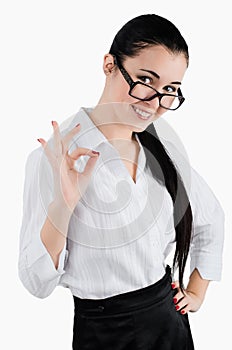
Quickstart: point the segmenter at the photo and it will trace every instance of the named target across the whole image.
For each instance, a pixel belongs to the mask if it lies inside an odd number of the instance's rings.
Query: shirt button
[[[98,306],[98,308],[101,312],[102,311],[104,310],[104,306],[100,306],[102,305]]]

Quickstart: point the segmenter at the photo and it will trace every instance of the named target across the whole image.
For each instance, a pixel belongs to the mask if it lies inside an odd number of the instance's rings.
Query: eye
[[[166,91],[169,93],[172,93],[177,91],[177,89],[173,86],[165,86],[164,89]]]
[[[151,78],[147,76],[138,76],[136,77],[144,83],[147,84],[152,84],[152,80],[153,82],[152,78]]]

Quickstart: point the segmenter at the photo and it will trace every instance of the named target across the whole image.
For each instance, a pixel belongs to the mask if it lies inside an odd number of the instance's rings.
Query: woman
[[[37,140],[43,145],[32,152],[27,159],[24,195],[24,209],[20,240],[19,275],[24,286],[36,297],[45,298],[59,285],[69,288],[73,295],[75,310],[73,329],[73,349],[146,349],[171,350],[194,349],[188,314],[199,309],[203,301],[210,280],[221,280],[224,213],[216,197],[201,177],[182,159],[190,173],[191,190],[187,194],[187,183],[162,143],[157,134],[153,123],[167,111],[179,109],[184,101],[180,87],[189,62],[188,47],[178,29],[168,20],[154,14],[140,15],[126,23],[117,34],[108,53],[104,56],[103,69],[106,76],[105,86],[96,108],[81,108],[67,128],[61,131],[57,122],[53,121],[53,138],[47,142],[41,138]],[[190,279],[186,287],[183,282],[186,260],[190,254]],[[174,246],[175,250],[172,269],[164,262]],[[178,267],[178,281],[173,282],[174,273]]]

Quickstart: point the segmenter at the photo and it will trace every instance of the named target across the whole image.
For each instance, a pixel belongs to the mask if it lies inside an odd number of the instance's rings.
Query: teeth
[[[152,115],[149,113],[145,112],[141,110],[136,107],[133,106],[133,108],[135,111],[137,113],[143,117],[146,118],[148,118]]]
[[[142,111],[137,108],[134,110],[139,114],[145,117],[151,116],[149,115],[151,114]]]

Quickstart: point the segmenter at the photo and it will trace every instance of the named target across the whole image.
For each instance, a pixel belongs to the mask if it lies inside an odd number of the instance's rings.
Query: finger
[[[179,288],[179,281],[173,281],[171,284],[172,288],[174,289]]]
[[[186,307],[187,305],[188,307],[189,302],[188,298],[185,297],[175,305],[177,311],[181,310],[181,309]]]
[[[63,148],[63,152],[66,153],[69,147],[69,145],[72,139],[77,133],[78,132],[80,131],[81,127],[80,123],[78,123],[71,131],[64,136],[62,140]]]
[[[54,135],[53,139],[54,151],[55,156],[58,157],[62,155],[62,145],[60,132],[58,123],[56,121],[52,121],[53,131],[53,135]]]
[[[178,300],[178,301],[184,297],[185,295],[179,290],[174,296],[174,298]]]
[[[189,312],[191,309],[190,305],[187,305],[186,307],[180,310],[180,313],[183,315]]]
[[[82,191],[85,191],[85,189],[88,185],[89,181],[93,171],[94,166],[98,159],[98,157],[91,157],[87,162],[84,171],[81,173],[79,173],[79,179],[81,179],[80,183],[81,183],[83,187],[80,188],[79,191],[82,197]]]
[[[80,156],[84,156],[97,157],[98,155],[98,153],[93,153],[97,151],[93,151],[93,150],[87,148],[77,147],[73,152],[69,154],[69,157],[75,160],[77,160]]]
[[[84,171],[83,170],[83,175],[89,177],[92,173],[93,169],[98,158],[98,156],[94,157],[92,157],[87,161]]]
[[[47,142],[42,138],[38,138],[40,139],[37,139],[41,144],[44,150],[46,157],[47,155],[48,160],[52,161],[53,157],[52,151],[50,149]]]
[[[174,304],[177,305],[185,296],[180,290],[174,295],[173,300]]]

